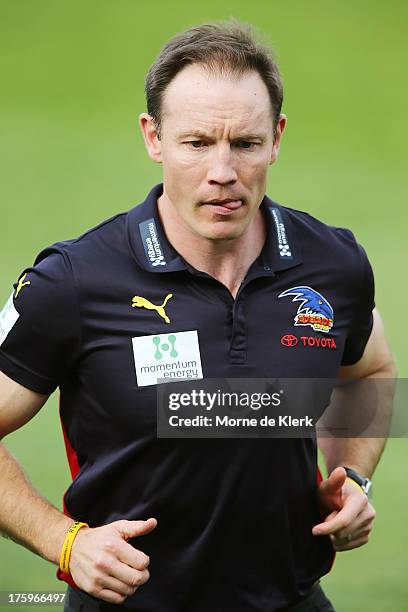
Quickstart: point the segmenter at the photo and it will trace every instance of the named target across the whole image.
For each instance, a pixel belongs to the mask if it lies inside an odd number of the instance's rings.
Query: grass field
[[[145,72],[167,37],[187,26],[232,15],[261,29],[277,50],[285,88],[284,110],[290,118],[279,161],[270,171],[269,193],[273,198],[292,207],[304,209],[330,223],[350,227],[367,250],[376,274],[377,298],[401,377],[408,377],[404,309],[408,296],[406,277],[408,225],[406,167],[407,50],[406,35],[408,4],[402,0],[373,3],[368,0],[348,0],[332,3],[315,1],[208,1],[204,3],[156,1],[148,5],[137,0],[18,0],[0,0],[0,57],[2,92],[0,103],[1,220],[0,225],[0,303],[5,302],[21,269],[32,262],[41,247],[61,239],[73,237],[101,220],[140,201],[153,183],[160,181],[160,169],[147,159],[137,127],[137,114],[144,110],[143,81]],[[367,547],[338,555],[334,569],[323,583],[339,612],[405,612],[408,608],[408,531],[405,518],[408,499],[405,473],[408,459],[407,439],[391,440],[375,476],[375,504],[378,516],[372,540]],[[6,444],[27,469],[34,484],[58,506],[69,478],[59,425],[55,396],[29,426],[7,438]],[[10,541],[0,540],[0,590],[60,590],[62,585],[55,580],[53,567]]]

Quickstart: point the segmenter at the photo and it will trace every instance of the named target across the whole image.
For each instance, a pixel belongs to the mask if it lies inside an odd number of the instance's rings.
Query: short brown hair
[[[156,60],[149,70],[145,82],[145,88],[148,113],[153,117],[160,137],[160,131],[162,116],[162,102],[164,91],[172,80],[185,66],[195,63],[201,64],[211,71],[239,75],[251,70],[257,71],[267,87],[271,102],[274,128],[277,123],[280,115],[283,98],[283,88],[278,68],[271,49],[255,40],[251,27],[233,20],[225,23],[220,22],[200,25],[177,34],[164,46]]]

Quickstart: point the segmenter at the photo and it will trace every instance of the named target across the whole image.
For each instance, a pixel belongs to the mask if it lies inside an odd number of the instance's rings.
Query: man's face
[[[177,213],[180,221],[196,235],[212,240],[228,240],[237,238],[243,234],[257,211],[265,193],[268,166],[275,160],[278,152],[280,135],[284,127],[285,118],[281,119],[274,143],[272,112],[268,90],[257,72],[251,71],[240,76],[212,75],[198,64],[186,66],[173,80],[164,92],[162,111],[161,138],[154,143],[158,156],[155,160],[163,163],[164,191],[163,205],[172,205]]]

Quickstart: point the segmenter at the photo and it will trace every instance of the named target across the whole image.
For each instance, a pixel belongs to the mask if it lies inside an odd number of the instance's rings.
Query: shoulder
[[[281,211],[289,218],[296,230],[299,238],[304,241],[308,241],[316,239],[320,242],[327,241],[333,244],[333,248],[337,247],[341,248],[357,250],[357,242],[353,233],[350,229],[338,226],[330,225],[315,217],[305,211],[282,205],[271,201],[272,205],[278,206]]]
[[[116,215],[108,219],[89,229],[77,237],[57,242],[44,248],[37,256],[34,265],[38,265],[46,259],[52,260],[55,265],[66,266],[72,266],[76,263],[87,260],[90,258],[97,258],[100,262],[100,257],[111,255],[115,248],[120,248],[125,241],[124,236],[126,231],[127,211]]]
[[[66,305],[75,303],[81,286],[92,284],[92,278],[99,282],[105,278],[106,272],[116,261],[115,268],[120,264],[115,256],[119,252],[123,252],[123,258],[128,251],[125,238],[127,213],[121,213],[106,220],[75,238],[57,242],[44,248],[37,255],[33,264],[22,271],[14,285],[14,291],[15,303],[18,309],[34,307],[42,308],[46,303],[47,309],[53,306],[62,311],[66,311]],[[22,290],[23,282],[25,287],[30,285],[29,290]],[[63,303],[65,308],[59,308]]]
[[[304,260],[320,262],[322,266],[326,263],[334,268],[341,268],[349,273],[354,271],[357,275],[362,272],[368,260],[364,249],[358,242],[352,230],[342,227],[330,225],[304,211],[276,203],[268,198],[267,206],[272,209],[276,207],[292,231],[293,239],[297,241],[302,253]]]

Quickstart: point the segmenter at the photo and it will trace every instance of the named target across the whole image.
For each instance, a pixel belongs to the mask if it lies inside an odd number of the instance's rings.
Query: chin
[[[222,227],[221,224],[216,224],[212,227],[203,228],[199,235],[209,240],[215,241],[222,240],[233,240],[239,238],[242,234],[245,228],[239,227],[231,227],[226,226]]]

